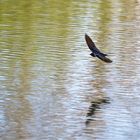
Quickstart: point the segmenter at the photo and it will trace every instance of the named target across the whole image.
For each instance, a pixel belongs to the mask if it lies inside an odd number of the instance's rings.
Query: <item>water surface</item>
[[[1,140],[94,140],[92,139],[100,140],[138,140],[140,136],[140,124],[139,120],[140,116],[140,72],[140,12],[140,2],[133,0],[118,0],[114,1],[110,0],[99,1],[83,0],[77,2],[73,0],[68,1],[62,0],[46,0],[42,1],[34,0],[29,1],[25,0],[20,1],[16,0],[1,0],[0,3],[0,136]],[[89,34],[102,51],[109,54],[109,58],[113,59],[113,63],[107,64],[90,56],[90,51],[85,43],[84,36],[85,33]]]

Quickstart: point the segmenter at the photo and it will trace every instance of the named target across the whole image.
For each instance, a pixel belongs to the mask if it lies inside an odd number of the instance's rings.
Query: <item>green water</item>
[[[140,125],[139,121],[140,115],[140,83],[140,54],[140,2],[133,0],[120,0],[116,1],[110,0],[83,0],[79,1],[71,0],[68,1],[64,0],[21,0],[0,0],[0,139],[3,140],[91,140],[130,140],[138,140],[140,136]],[[113,63],[107,64],[96,58],[91,58],[89,50],[84,39],[85,32],[91,37],[102,51],[108,54]]]

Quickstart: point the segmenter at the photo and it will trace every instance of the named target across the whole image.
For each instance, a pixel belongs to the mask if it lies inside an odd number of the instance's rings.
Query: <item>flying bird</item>
[[[91,39],[86,33],[85,35],[85,39],[87,44],[89,48],[92,52],[90,55],[94,57],[97,57],[103,61],[107,63],[111,63],[113,61],[106,57],[108,55],[103,53],[95,46],[95,45],[93,41]]]

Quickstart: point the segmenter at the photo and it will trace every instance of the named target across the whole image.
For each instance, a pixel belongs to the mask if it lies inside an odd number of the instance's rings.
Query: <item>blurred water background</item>
[[[79,1],[71,0],[68,1],[64,0],[21,0],[0,0],[0,139],[3,140],[140,140],[140,11],[140,2],[135,0],[83,0]],[[113,63],[107,64],[90,56],[90,52],[83,37],[86,32],[91,37],[102,51],[109,54],[109,58],[113,60]]]

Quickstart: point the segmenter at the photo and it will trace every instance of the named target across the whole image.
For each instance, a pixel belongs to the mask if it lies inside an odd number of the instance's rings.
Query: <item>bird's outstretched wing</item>
[[[101,55],[103,54],[99,54],[95,56],[99,57],[98,58],[107,63],[111,63],[113,61],[111,60],[105,56]]]
[[[102,53],[100,51],[95,45],[91,38],[86,34],[85,35],[85,39],[87,44],[89,48],[92,52],[99,52]]]

